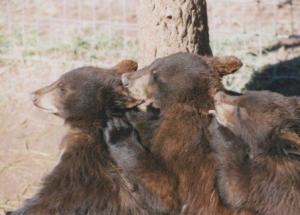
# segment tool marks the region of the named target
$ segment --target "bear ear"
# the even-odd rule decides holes
[[[113,67],[113,69],[115,69],[117,73],[117,74],[122,75],[120,74],[136,71],[138,68],[138,63],[136,61],[128,59],[127,59],[120,61],[118,64]]]
[[[280,137],[285,140],[289,141],[295,144],[300,146],[300,140],[299,133],[298,135],[295,131],[288,129],[282,129],[280,132]]]
[[[299,133],[298,135],[295,131],[288,129],[282,129],[280,133],[280,137],[282,141],[283,140],[287,141],[292,144],[292,145],[287,148],[283,148],[283,150],[286,155],[290,155],[300,157],[300,140]]]
[[[224,56],[220,57],[205,57],[204,59],[208,65],[209,64],[215,71],[217,71],[220,76],[222,77],[226,75],[231,74],[235,72],[241,68],[243,64],[241,60],[234,56]]]

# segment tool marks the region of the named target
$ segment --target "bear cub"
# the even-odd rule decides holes
[[[217,175],[217,184],[219,193],[224,203],[231,207],[238,209],[247,209],[259,214],[272,215],[279,215],[286,214],[293,215],[300,214],[300,111],[300,99],[296,97],[286,97],[276,93],[266,91],[252,92],[241,95],[235,95],[218,91],[214,98],[215,102],[215,111],[210,111],[216,116],[210,127],[210,131],[212,135],[212,146],[215,151],[219,161],[219,165]]]
[[[225,75],[233,73],[242,66],[242,62],[237,58],[232,56],[214,57],[203,57],[187,53],[177,53],[157,59],[149,65],[133,73],[123,74],[122,79],[123,85],[127,86],[131,96],[155,108],[159,108],[161,113],[157,129],[156,128],[148,151],[141,150],[138,143],[140,141],[134,130],[127,123],[114,120],[110,121],[106,133],[107,146],[111,149],[111,155],[125,174],[143,186],[139,189],[146,202],[158,211],[167,214],[220,214],[224,215],[251,214],[247,212],[229,209],[220,204],[219,197],[214,185],[215,170],[217,163],[209,143],[210,139],[208,127],[211,121],[208,111],[213,108],[213,95],[219,90],[223,89],[220,79]]]
[[[64,150],[59,162],[52,171],[43,181],[40,191],[32,198],[26,201],[23,207],[16,211],[7,213],[14,215],[81,215],[87,214],[91,215],[106,214],[149,214],[142,203],[139,196],[135,190],[134,184],[130,183],[119,169],[111,157],[104,140],[103,130],[108,120],[114,117],[121,118],[126,118],[124,114],[130,110],[127,109],[136,105],[136,101],[127,96],[126,90],[124,89],[120,78],[122,73],[137,70],[137,63],[130,60],[126,60],[121,62],[111,69],[106,69],[91,67],[84,67],[73,70],[63,75],[56,81],[50,85],[33,92],[33,101],[36,106],[52,114],[54,114],[64,119],[66,124],[70,125],[70,130],[63,139],[62,143]]]

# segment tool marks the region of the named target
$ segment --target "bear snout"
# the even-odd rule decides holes
[[[44,88],[42,88],[30,94],[31,99],[34,105],[40,109],[49,113],[56,114],[59,112],[56,103],[57,97],[56,88],[49,90],[49,91]]]

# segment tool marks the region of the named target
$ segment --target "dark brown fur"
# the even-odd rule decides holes
[[[108,144],[115,151],[112,155],[124,170],[143,181],[149,193],[159,203],[157,208],[170,213],[191,215],[196,214],[214,215],[225,214],[244,214],[222,206],[214,182],[217,161],[215,159],[209,143],[208,126],[210,122],[208,110],[214,107],[212,96],[217,89],[222,89],[220,78],[229,67],[224,66],[220,71],[215,70],[213,65],[206,58],[184,53],[178,53],[154,61],[153,63],[134,74],[129,74],[123,77],[123,83],[128,86],[129,91],[135,98],[145,100],[145,102],[161,109],[161,116],[159,126],[151,143],[150,151],[146,157],[134,152],[134,140],[123,139],[124,143],[116,145]],[[149,161],[142,163],[141,161],[147,158],[152,161],[158,159],[161,171],[165,168],[165,173],[155,172],[156,168],[148,169]],[[132,163],[121,165],[124,153],[132,159]],[[135,169],[140,170],[141,174],[135,174]],[[231,68],[231,72],[237,70]],[[139,175],[145,175],[142,179]]]
[[[51,112],[63,118],[66,123],[70,125],[70,130],[63,140],[62,143],[64,151],[59,162],[48,176],[43,180],[42,187],[38,193],[32,198],[26,201],[23,207],[10,214],[17,215],[92,215],[105,214],[110,215],[137,214],[137,215],[150,213],[144,205],[139,195],[135,190],[135,184],[129,182],[114,162],[111,157],[103,138],[103,128],[108,120],[113,117],[125,117],[126,108],[125,104],[128,100],[123,91],[120,79],[119,74],[136,69],[136,63],[128,61],[124,63],[119,64],[112,69],[105,69],[90,67],[83,67],[67,73],[54,83],[35,92],[35,97],[34,101],[35,105]],[[144,120],[145,116],[139,118]],[[138,123],[139,119],[135,118]]]
[[[300,214],[300,134],[300,99],[295,97],[286,97],[279,94],[265,91],[259,92],[248,92],[244,95],[234,96],[222,93],[218,93],[215,98],[216,106],[216,116],[220,123],[213,122],[210,129],[212,133],[213,139],[212,144],[217,154],[219,160],[218,183],[218,188],[222,199],[228,206],[239,209],[249,209],[265,215],[280,215],[284,214],[293,215]]]

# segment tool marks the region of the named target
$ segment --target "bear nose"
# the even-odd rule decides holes
[[[129,80],[127,74],[126,73],[122,75],[121,78],[122,83],[124,86],[128,86],[129,84]]]

